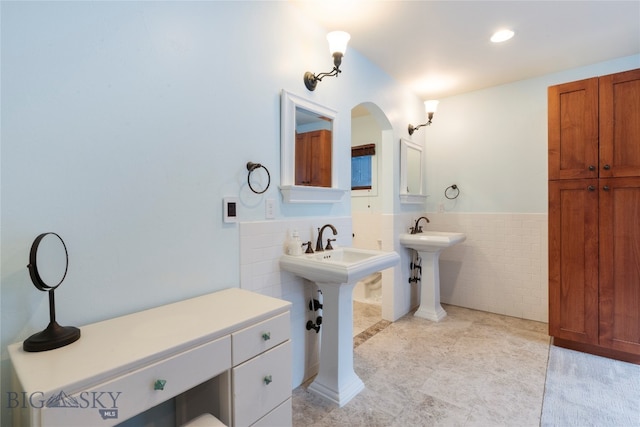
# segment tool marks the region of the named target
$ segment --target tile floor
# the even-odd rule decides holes
[[[376,323],[372,333],[367,334],[368,324],[380,320],[374,316],[375,308],[356,306],[354,312],[354,332],[356,336],[354,354],[354,368],[367,387],[342,408],[324,399],[306,391],[306,383],[293,391],[293,427],[336,426],[539,426],[544,390],[549,344],[546,324],[452,306],[445,306],[449,316],[437,323],[414,317],[411,313],[393,323]]]

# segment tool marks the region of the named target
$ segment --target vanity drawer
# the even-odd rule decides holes
[[[232,334],[232,349],[233,365],[235,366],[269,349],[274,347],[290,338],[290,314],[287,312],[239,331]]]
[[[41,422],[43,426],[82,426],[95,425],[106,426],[116,424],[169,399],[231,368],[231,340],[229,335],[219,339],[202,345],[114,379],[73,395],[64,401],[65,407],[42,407],[41,412]],[[162,390],[153,388],[158,380],[166,381]],[[63,389],[55,393],[64,393]]]
[[[291,397],[292,382],[291,361],[291,341],[287,341],[276,347],[232,369],[233,393],[233,421],[235,427],[245,427],[252,424]]]
[[[291,398],[290,398],[252,425],[252,427],[287,427],[292,426],[292,402]]]

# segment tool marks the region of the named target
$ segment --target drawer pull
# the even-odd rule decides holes
[[[154,390],[164,390],[165,384],[166,384],[166,380],[158,379],[160,380],[156,380],[154,384]]]
[[[266,375],[268,376],[265,376],[263,380],[266,385],[269,385],[272,381],[272,376],[270,375]]]
[[[270,332],[264,332],[262,335],[263,340],[266,341],[270,340],[271,338]]]

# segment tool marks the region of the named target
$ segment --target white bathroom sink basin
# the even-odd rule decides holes
[[[354,283],[371,274],[393,266],[399,261],[400,257],[396,252],[387,252],[345,247],[331,250],[298,256],[284,255],[280,258],[280,265],[282,269],[314,282],[333,283],[339,284],[346,283]]]
[[[426,231],[421,233],[413,234],[406,233],[399,235],[400,243],[405,246],[419,251],[430,252],[438,252],[446,248],[462,242],[467,238],[463,233],[450,232]]]

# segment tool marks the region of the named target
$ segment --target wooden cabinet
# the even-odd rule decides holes
[[[563,179],[593,178],[598,176],[598,78],[593,78],[550,87],[548,91],[548,146],[549,180]]]
[[[600,177],[627,177],[640,176],[640,69],[599,77],[599,102],[600,110],[599,131]]]
[[[549,169],[549,330],[555,344],[619,359],[640,363],[640,69],[550,87],[548,91]]]
[[[600,263],[599,281],[600,287],[600,344],[613,349],[640,355],[640,177],[629,177],[627,178],[608,178],[600,180]]]
[[[329,130],[318,130],[309,132],[296,134],[295,161],[295,185],[326,187],[332,187],[332,132]]]
[[[597,178],[589,180],[568,180],[550,181],[549,186],[549,329],[552,336],[583,343],[598,344],[598,205]]]

